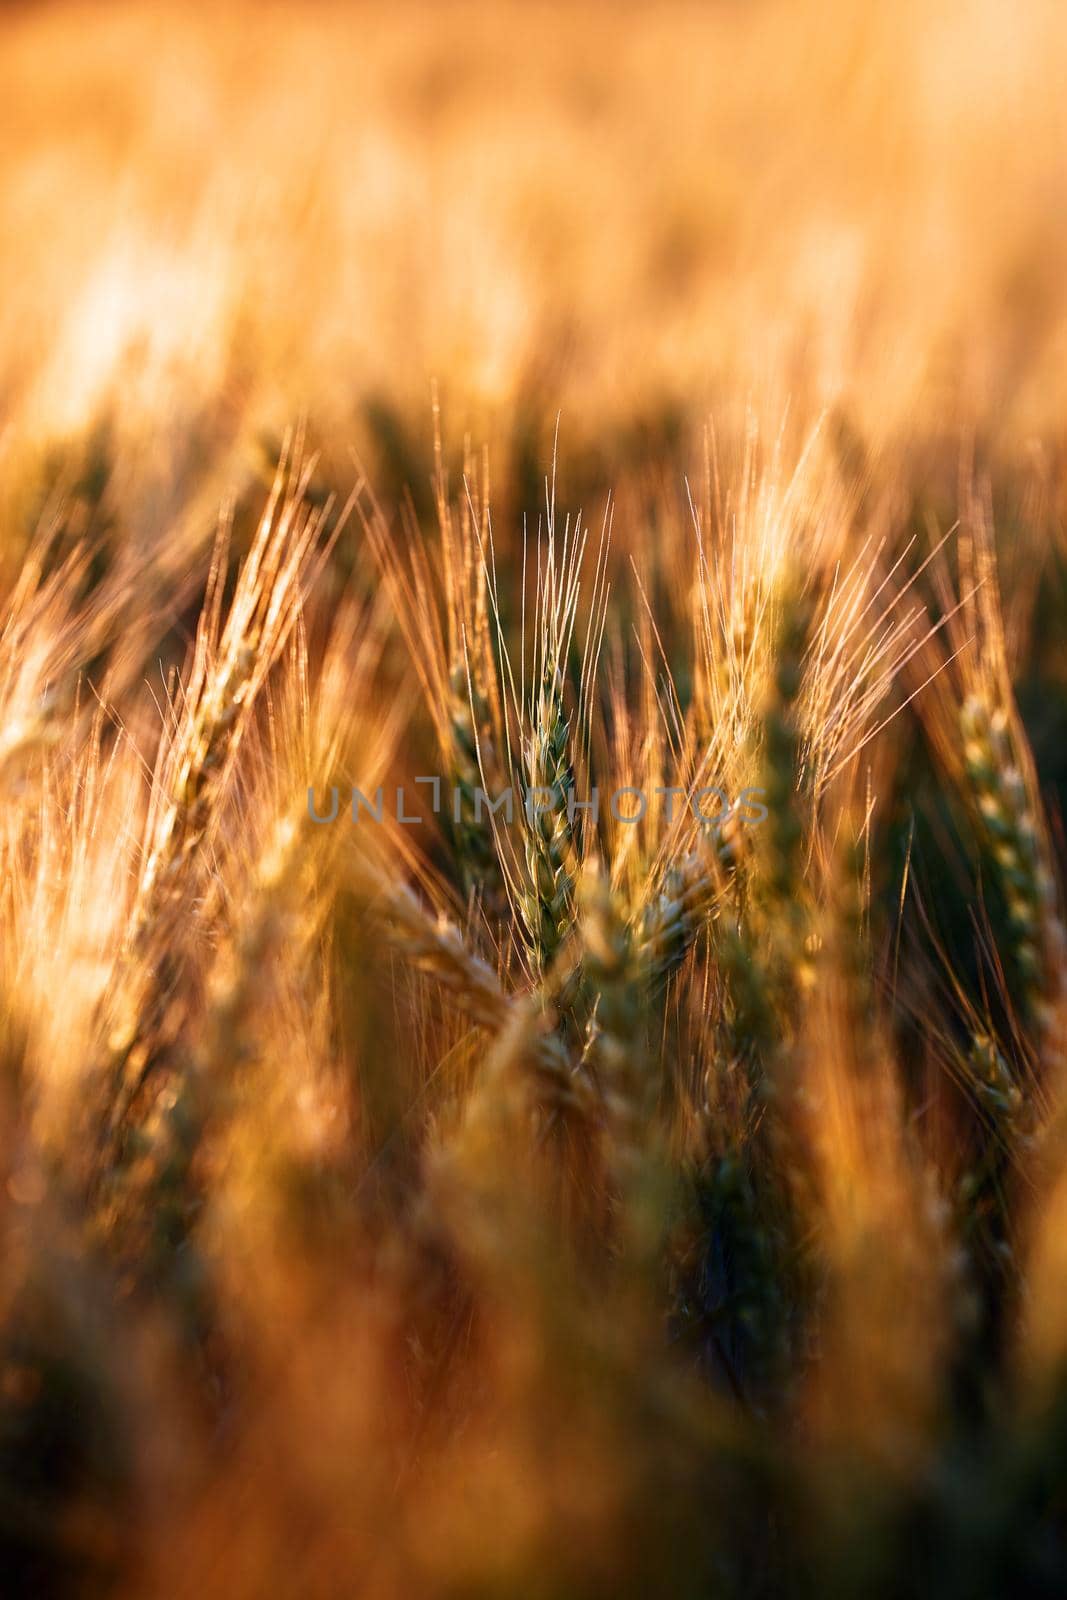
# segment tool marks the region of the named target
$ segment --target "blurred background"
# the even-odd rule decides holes
[[[724,431],[755,410],[803,429],[824,414],[865,469],[924,479],[940,441],[967,431],[1025,472],[1042,451],[1047,481],[1061,440],[1067,348],[1067,109],[1067,22],[1055,1],[944,0],[873,7],[847,0],[565,5],[535,0],[441,0],[437,4],[194,6],[64,4],[7,8],[0,23],[0,475],[5,496],[28,493],[33,461],[86,450],[89,432],[107,430],[123,479],[119,498],[135,531],[159,530],[205,489],[208,505],[257,439],[300,416],[346,467],[351,448],[378,465],[384,490],[429,471],[430,382],[437,381],[448,432],[491,445],[498,506],[535,501],[558,415],[575,493],[684,456],[710,415]]]

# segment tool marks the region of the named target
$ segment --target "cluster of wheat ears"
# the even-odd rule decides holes
[[[2,631],[5,1229],[2,1525],[23,1591],[445,1594],[799,1592],[923,1592],[949,1541],[965,1585],[987,1545],[1040,1577],[1063,1570],[1054,1514],[1062,1344],[1066,948],[1048,823],[1011,684],[987,502],[968,487],[960,526],[927,540],[863,521],[816,432],[794,459],[752,431],[729,471],[708,432],[703,493],[691,493],[659,595],[613,563],[610,503],[595,535],[556,507],[557,483],[518,538],[497,532],[476,461],[451,482],[438,436],[433,526],[391,520],[360,478],[343,508],[325,492],[299,438],[285,444],[270,487],[224,515],[203,586],[180,598],[196,637],[165,683],[139,676],[174,600],[119,553],[95,572],[93,538],[55,501],[7,594]],[[425,810],[418,826],[316,827],[305,797],[326,779],[362,788],[431,769],[463,792],[637,788],[654,798],[638,822],[538,806],[511,819]],[[973,868],[969,965],[913,857],[917,825],[908,739],[924,744],[944,822]],[[750,830],[669,801],[712,780],[764,795],[766,822]],[[629,583],[629,641],[617,620],[615,583]]]

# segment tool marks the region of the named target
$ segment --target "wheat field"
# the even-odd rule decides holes
[[[1067,1591],[1067,651],[1067,16],[1054,0],[705,0],[413,0],[184,6],[101,2],[5,6],[0,32],[0,1595],[158,1600],[565,1600],[1060,1596]]]

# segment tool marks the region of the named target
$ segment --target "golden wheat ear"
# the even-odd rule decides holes
[[[256,716],[259,699],[289,640],[323,552],[316,546],[322,520],[305,505],[299,473],[290,485],[288,461],[281,468],[248,555],[239,570],[228,607],[224,607],[226,537],[224,525],[216,549],[188,675],[163,728],[151,777],[141,868],[114,985],[101,1007],[97,1051],[88,1079],[101,1099],[99,1145],[91,1183],[95,1190],[104,1180],[113,1192],[124,1160],[121,1150],[143,1115],[151,1116],[155,1090],[146,1093],[150,1080],[166,1079],[172,1059],[183,1054],[182,1035],[196,991],[196,939],[217,912],[219,881],[210,869],[210,845],[222,823],[241,749]]]

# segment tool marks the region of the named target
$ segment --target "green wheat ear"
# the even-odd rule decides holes
[[[651,1109],[649,1078],[643,1067],[644,1051],[642,1045],[644,1002],[641,965],[629,926],[621,912],[606,875],[594,867],[583,876],[580,895],[583,972],[596,1004],[594,1035],[598,1060],[604,1070],[606,1095],[611,1119],[624,1133],[625,1143],[639,1141],[640,1128]]]
[[[1019,981],[1021,1006],[1028,1020],[1043,1031],[1050,1019],[1050,1007],[1062,992],[1067,961],[1067,939],[1057,910],[1054,881],[1048,861],[1044,834],[1028,793],[1025,756],[1017,744],[1020,734],[1007,711],[982,694],[971,693],[960,711],[960,726],[966,770],[973,794],[981,841],[1001,886],[1007,911],[1008,940]]]
[[[671,1183],[657,1111],[661,1079],[646,1038],[649,999],[655,981],[647,947],[634,932],[605,874],[594,865],[582,875],[578,898],[584,984],[595,1008],[591,1026],[590,1055],[603,1100],[609,1181],[620,1208],[621,1244],[632,1261],[649,1265],[657,1256],[665,1222]]]
[[[721,896],[733,870],[737,854],[736,825],[715,825],[708,828],[697,847],[665,872],[661,888],[643,914],[639,926],[638,943],[645,973],[653,993],[661,990],[673,973],[679,968],[701,932],[716,914]]]
[[[810,1272],[801,1197],[808,1189],[790,1116],[794,1093],[794,1048],[803,999],[812,982],[812,900],[804,875],[805,823],[811,820],[803,796],[804,754],[800,707],[804,659],[810,624],[810,604],[797,586],[784,586],[770,678],[752,737],[768,816],[753,841],[747,898],[738,915],[718,931],[714,949],[727,996],[723,1043],[724,1057],[743,1066],[745,1118],[752,1128],[742,1154],[727,1152],[708,1170],[706,1202],[735,1257],[739,1305],[755,1381],[774,1388],[784,1380],[800,1329],[792,1312],[806,1302]]]
[[[761,1093],[770,1093],[788,1052],[782,1049],[791,1034],[799,999],[812,981],[811,901],[803,870],[805,804],[802,792],[804,753],[799,704],[803,680],[803,662],[810,625],[810,604],[798,587],[786,585],[775,635],[773,669],[753,738],[768,816],[753,844],[751,888],[744,914],[719,940],[719,955],[730,998],[733,1052],[745,1060]]]
[[[532,728],[524,748],[526,791],[538,802],[538,814],[524,814],[526,879],[519,894],[519,908],[526,932],[529,952],[537,973],[544,974],[550,967],[574,923],[573,831],[568,811],[568,799],[573,789],[573,775],[569,752],[570,724],[563,705],[563,676],[557,667],[547,668],[538,696]]]
[[[800,728],[799,709],[804,657],[810,623],[810,607],[798,591],[786,592],[774,646],[775,656],[772,682],[761,716],[763,779],[768,816],[765,831],[768,897],[777,909],[788,911],[790,923],[798,921],[799,903],[803,831],[800,794],[803,769],[803,742]]]

